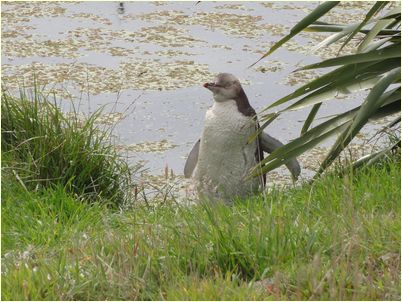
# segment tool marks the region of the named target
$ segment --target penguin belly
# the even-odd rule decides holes
[[[256,140],[249,144],[247,143],[250,136],[255,132],[256,126],[255,121],[250,117],[246,116],[239,112],[235,100],[221,102],[217,102],[206,112],[205,124],[200,143],[199,155],[195,174],[195,178],[199,195],[210,199],[222,199],[227,201],[235,197],[243,197],[249,195],[258,190],[260,183],[260,178],[255,178],[244,180],[250,171],[257,163],[256,156],[257,142]]]

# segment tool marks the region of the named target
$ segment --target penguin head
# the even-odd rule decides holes
[[[205,83],[203,86],[208,89],[213,93],[215,101],[222,102],[235,99],[239,94],[242,89],[241,85],[238,79],[234,75],[227,73],[220,73],[215,78],[214,82],[209,83]]]

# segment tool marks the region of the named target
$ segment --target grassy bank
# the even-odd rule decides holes
[[[350,172],[341,177],[329,175],[310,185],[306,184],[299,188],[272,191],[265,199],[261,196],[239,201],[231,206],[216,204],[179,205],[173,200],[157,205],[137,205],[124,211],[119,209],[127,195],[127,166],[122,163],[103,135],[98,133],[92,116],[83,124],[64,118],[58,109],[38,98],[17,100],[3,94],[2,101],[2,300],[134,300],[138,299],[177,300],[331,299],[387,300],[400,299],[400,157],[358,172]]]
[[[219,205],[198,205],[191,207],[181,207],[174,204],[117,212],[97,204],[91,205],[79,202],[68,194],[62,186],[32,192],[26,191],[12,175],[3,176],[2,198],[2,300],[47,299],[115,299],[224,299],[228,300],[273,299],[362,299],[379,300],[400,299],[400,163],[390,162],[381,167],[373,167],[364,172],[339,178],[328,176],[310,186],[269,194],[265,202],[261,197],[237,203],[230,207]],[[271,278],[270,284],[262,290],[252,285],[251,281],[264,280]]]

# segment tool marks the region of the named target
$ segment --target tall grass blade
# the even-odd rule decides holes
[[[331,67],[340,65],[353,64],[374,61],[382,60],[390,58],[396,58],[400,56],[401,50],[400,45],[393,45],[382,49],[370,51],[370,52],[348,55],[336,58],[329,59],[321,62],[305,66],[298,69],[295,71],[303,70],[323,68]]]
[[[314,120],[315,117],[322,104],[323,103],[317,103],[319,104],[315,104],[311,110],[304,124],[303,125],[301,132],[301,135],[305,134],[308,130]]]
[[[264,117],[266,120],[263,124],[259,126],[255,133],[250,136],[248,140],[248,144],[249,144],[255,140],[265,128],[271,124],[280,114],[278,113],[272,113],[264,116]]]
[[[345,36],[349,34],[359,27],[360,24],[351,24],[353,25],[345,26],[342,31],[339,32],[328,37],[314,47],[313,47],[311,51],[314,53],[314,52],[323,47],[329,46],[330,45],[336,42]]]
[[[292,110],[297,110],[329,100],[338,95],[347,94],[366,89],[371,88],[378,82],[380,78],[379,76],[366,79],[358,79],[352,80],[349,78],[353,78],[353,74],[351,77],[346,77],[346,79],[343,79],[341,83],[335,82],[323,87],[304,97],[290,106],[284,109],[283,111]],[[376,76],[374,74],[368,76]],[[350,84],[343,84],[348,82]]]
[[[380,47],[386,43],[388,42],[392,42],[392,35],[391,37],[387,37],[385,38],[379,39],[376,41],[369,44],[363,49],[362,48],[361,52],[367,52],[378,49]]]
[[[268,162],[273,161],[276,162],[264,170],[268,172],[286,163],[288,159],[301,154],[309,148],[303,149],[306,144],[310,144],[307,147],[316,145],[334,135],[338,133],[343,126],[350,125],[356,114],[360,110],[361,106],[357,106],[357,107],[336,116],[320,124],[309,130],[291,142],[277,149],[265,158],[260,164],[263,165]],[[400,88],[395,88],[383,94],[383,101],[381,106],[369,119],[378,119],[393,113],[400,111]]]
[[[401,140],[400,140],[392,145],[374,153],[366,155],[353,162],[351,166],[348,166],[342,169],[338,172],[336,173],[340,176],[342,176],[349,172],[351,168],[352,169],[355,170],[364,167],[366,168],[376,163],[384,160],[392,156],[392,153],[394,149],[400,148]]]
[[[287,163],[290,158],[295,158],[331,137],[341,132],[350,125],[350,122],[346,122],[336,127],[333,127],[330,131],[326,132],[315,138],[303,143],[299,141],[296,147],[293,148],[282,155],[278,156],[273,159],[270,156],[266,158],[258,165],[253,169],[251,176],[254,177],[260,175],[260,173],[266,173],[275,169]],[[286,149],[286,145],[278,149],[278,152],[282,152]],[[263,164],[265,166],[259,166]]]
[[[342,32],[345,28],[345,26],[339,25],[312,25],[308,27],[303,31],[310,32]],[[389,35],[396,35],[400,32],[399,31],[394,29],[384,29],[379,32],[380,36],[384,35],[388,36]],[[370,29],[362,29],[359,32],[364,34],[368,34],[370,31]]]
[[[395,7],[382,17],[380,18],[383,19],[387,19],[391,18],[398,19],[398,18],[400,19],[401,10],[401,6],[399,5],[398,5]]]
[[[383,95],[385,90],[393,83],[400,78],[401,68],[397,68],[384,75],[384,76],[372,89],[364,102],[358,112],[357,112],[352,124],[341,134],[320,166],[319,170],[316,175],[316,177],[320,175],[333,161],[355,136],[380,107],[384,104],[387,99]]]
[[[377,22],[370,31],[364,38],[362,42],[359,45],[357,51],[358,53],[365,52],[366,52],[369,45],[374,39],[378,34],[378,33],[389,25],[395,20],[392,19],[386,19],[382,20],[378,20]],[[390,38],[388,38],[384,39],[381,40],[385,42]],[[379,44],[382,45],[383,43]]]
[[[276,43],[270,48],[268,52],[263,55],[258,61],[249,66],[249,68],[253,66],[264,58],[271,54],[289,40],[303,30],[308,26],[317,20],[324,15],[339,3],[339,1],[329,1],[321,4],[308,15],[299,22],[291,29],[289,34]]]
[[[359,25],[348,37],[344,42],[339,50],[339,53],[360,30],[361,29],[368,23],[370,19],[386,6],[389,3],[385,1],[377,1],[372,7],[366,15],[364,19]]]
[[[275,158],[285,158],[289,152],[298,147],[330,132],[339,127],[351,121],[357,109],[356,108],[349,111],[328,120],[313,128],[308,131],[303,135],[297,138],[284,146],[277,149],[264,159],[266,162],[274,159]]]
[[[322,24],[315,22],[314,21],[314,25],[311,25],[304,29],[305,32],[342,32],[345,28],[346,27],[341,25],[335,24]]]
[[[355,64],[343,66],[336,69],[317,78],[297,89],[292,93],[280,99],[262,110],[263,111],[267,110],[271,108],[282,104],[290,100],[311,92],[319,88],[327,85],[335,81],[339,81],[337,83],[342,85],[346,83],[345,79],[348,79],[359,76],[362,74],[376,73],[380,72],[377,70],[389,70],[396,67],[400,66],[400,60],[396,59],[387,59],[381,62],[371,61],[373,62],[366,62]]]

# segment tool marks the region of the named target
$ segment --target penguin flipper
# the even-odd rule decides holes
[[[276,149],[283,146],[284,144],[264,132],[261,132],[259,138],[260,143],[263,150],[264,151],[268,153],[271,153]],[[296,158],[293,158],[288,161],[285,164],[292,175],[294,180],[298,180],[297,179],[301,172],[301,169],[299,164]]]
[[[184,170],[184,174],[185,178],[190,178],[196,166],[198,159],[199,150],[200,142],[200,138],[195,144],[190,152],[185,164]]]

